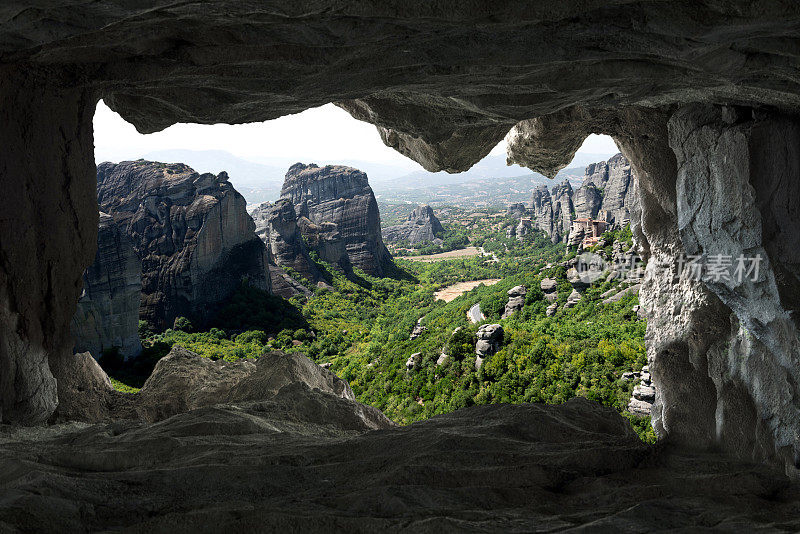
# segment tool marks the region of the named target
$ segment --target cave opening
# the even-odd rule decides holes
[[[0,234],[0,530],[142,530],[284,528],[303,530],[479,529],[582,528],[641,531],[669,528],[793,529],[797,522],[800,416],[796,311],[800,298],[796,224],[799,176],[798,6],[781,3],[723,2],[511,4],[486,8],[442,2],[421,7],[367,2],[272,5],[223,1],[213,6],[195,3],[12,2],[0,8],[0,146],[0,189],[4,192]],[[73,355],[71,325],[85,270],[95,260],[100,224],[92,120],[99,98],[142,132],[156,132],[177,123],[249,123],[272,119],[332,102],[352,116],[377,127],[381,142],[431,171],[465,172],[506,138],[508,159],[550,177],[565,167],[588,134],[610,135],[637,173],[638,206],[631,215],[631,230],[647,263],[639,295],[647,320],[647,363],[657,389],[652,418],[661,445],[646,449],[616,412],[581,396],[560,404],[473,405],[399,428],[372,407],[356,402],[352,388],[312,361],[267,353],[262,362],[199,359],[180,349],[162,369],[158,402],[136,405],[104,393],[110,386],[92,359]],[[197,227],[189,215],[152,249],[153,256],[171,250],[170,236],[198,235],[200,254],[184,259],[215,275],[214,238],[247,223],[246,217],[227,227],[218,213],[243,206],[240,198],[222,202],[229,180],[170,167],[158,172],[191,182],[199,200],[176,211],[207,214],[219,224]],[[374,290],[390,294],[393,282],[374,284],[364,266],[376,250],[347,248],[348,233],[339,231],[340,244],[323,249],[327,256],[365,271],[346,286],[354,301]],[[200,287],[209,306],[234,282],[174,276],[176,292]],[[151,200],[134,221],[144,233],[171,215],[179,194],[165,207]],[[322,248],[340,229],[304,210],[310,245]],[[318,193],[306,187],[322,167],[295,167],[293,192],[302,203]],[[266,251],[250,238],[225,251],[240,267]],[[109,410],[127,414],[109,423],[46,425],[56,415],[105,421]],[[393,377],[413,386],[417,360],[411,351]],[[698,260],[708,277],[677,277],[678,263]],[[380,365],[380,343],[365,343],[362,365]],[[410,318],[401,341],[409,344],[415,328],[436,326]],[[241,271],[234,280],[267,287],[267,279]],[[740,259],[749,263],[743,277],[730,276]],[[337,329],[343,338],[367,335],[350,327]],[[433,354],[420,353],[422,367],[434,368]],[[359,376],[344,368],[343,377],[360,386]],[[315,285],[313,292],[328,300],[330,289]],[[291,221],[288,209],[275,220]]]

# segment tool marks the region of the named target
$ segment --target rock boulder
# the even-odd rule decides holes
[[[524,307],[526,294],[527,294],[527,288],[523,285],[516,286],[508,291],[509,299],[505,307],[502,318],[506,318],[519,311]]]

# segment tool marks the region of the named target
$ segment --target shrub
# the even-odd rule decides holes
[[[176,318],[173,325],[173,329],[179,331],[189,333],[193,331],[193,326],[189,319],[181,316]]]

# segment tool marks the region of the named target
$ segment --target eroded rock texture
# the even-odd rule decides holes
[[[593,218],[598,218],[609,223],[610,228],[620,227],[629,222],[631,209],[635,201],[634,196],[633,176],[630,162],[622,154],[618,154],[606,161],[593,164],[587,167],[583,185],[578,191],[582,190],[592,184],[602,191],[602,202]]]
[[[467,4],[446,1],[422,4],[387,2],[198,3],[157,0],[148,3],[45,0],[35,3],[12,0],[0,6],[0,95],[3,120],[0,177],[7,205],[0,220],[0,390],[3,422],[41,422],[56,407],[55,384],[47,363],[70,353],[69,326],[80,290],[80,277],[94,257],[96,218],[90,123],[93,106],[99,96],[143,132],[159,130],[179,121],[208,123],[262,121],[335,100],[356,117],[375,123],[386,142],[431,169],[464,170],[487,153],[510,128],[508,157],[550,176],[566,164],[588,133],[611,133],[637,172],[638,203],[631,216],[637,241],[649,261],[641,296],[648,318],[648,351],[658,392],[653,417],[659,433],[678,443],[725,448],[792,466],[797,440],[794,318],[793,226],[777,224],[790,213],[797,176],[792,114],[800,110],[799,5],[793,3],[691,0],[627,3],[591,2]],[[659,264],[671,265],[687,250],[707,253],[727,249],[766,253],[762,278],[741,285],[680,279]],[[338,231],[328,223],[307,221],[317,237]],[[683,108],[690,103],[731,104],[737,108]],[[784,179],[790,194],[774,192]],[[560,224],[563,206],[551,223]],[[709,194],[694,195],[695,185]]]
[[[31,531],[92,531],[205,532],[252,531],[331,532],[336,531],[483,532],[571,531],[628,532],[701,531],[742,532],[796,530],[800,513],[798,488],[770,471],[716,455],[648,450],[615,410],[578,397],[561,405],[479,405],[410,425],[366,432],[363,424],[341,409],[356,403],[299,385],[285,386],[270,400],[204,407],[150,425],[128,420],[89,426],[61,425],[45,429],[18,429],[0,434],[0,488],[6,497],[0,503],[0,529]]]
[[[308,237],[310,244],[320,255],[322,259],[346,271],[355,266],[368,274],[381,276],[391,263],[391,258],[382,240],[378,207],[366,174],[354,168],[336,165],[318,166],[313,164],[307,165],[297,163],[289,169],[280,195],[291,202],[298,217],[308,219],[300,223],[301,233]]]
[[[409,215],[407,221],[402,224],[384,228],[382,232],[383,239],[387,241],[406,241],[412,245],[431,242],[445,231],[430,205],[425,205],[416,207]]]
[[[73,347],[70,325],[81,290],[81,276],[94,259],[98,215],[94,181],[92,122],[95,101],[87,90],[54,86],[43,80],[35,80],[19,70],[4,66],[0,68],[0,147],[0,188],[2,195],[0,214],[0,422],[30,424],[46,421],[57,406],[56,382],[48,362],[70,357]]]
[[[293,204],[287,199],[280,199],[274,204],[264,203],[251,212],[256,228],[256,232],[270,251],[270,276],[273,293],[288,298],[298,294],[310,295],[310,290],[293,277],[302,277],[308,282],[314,284],[322,279],[322,274],[310,256],[298,225],[297,218]]]
[[[792,231],[800,170],[800,158],[797,153],[798,123],[795,115],[743,107],[692,105],[663,111],[640,109],[589,118],[569,112],[560,116],[563,127],[579,137],[588,129],[612,134],[636,170],[633,230],[641,251],[649,259],[640,295],[648,320],[647,347],[656,395],[652,416],[658,435],[683,446],[721,448],[744,458],[777,463],[796,477],[800,423],[797,411],[797,334],[794,318],[797,291],[796,232]],[[759,269],[740,280],[735,276],[740,257],[748,269],[757,258]],[[696,278],[686,263],[690,255],[706,266]]]
[[[102,162],[97,169],[97,192],[99,204],[129,236],[142,263],[142,298],[140,317],[161,329],[171,327],[176,317],[185,316],[200,324],[209,319],[218,306],[234,293],[244,280],[252,286],[266,290],[270,287],[267,271],[267,256],[264,244],[254,233],[255,225],[246,211],[246,202],[228,181],[227,174],[200,174],[183,164],[166,164],[140,160],[115,164]]]
[[[634,180],[630,162],[621,154],[617,154],[608,160],[588,165],[585,170],[583,185],[574,190],[569,182],[565,181],[549,190],[544,184],[534,190],[532,201],[532,224],[550,236],[553,242],[563,241],[571,245],[579,245],[584,235],[572,235],[571,222],[575,219],[591,219],[607,221],[609,228],[619,228],[630,222],[631,212],[636,201],[635,197]],[[539,140],[529,132],[525,131],[525,125],[531,121],[523,121],[514,130],[521,135],[525,134],[528,145],[510,145],[509,150],[515,154],[515,162],[533,165],[534,158],[541,156],[529,145]],[[571,153],[562,157],[569,158],[573,157]],[[568,143],[569,147],[575,143]]]
[[[101,212],[98,229],[98,244],[95,260],[83,275],[84,290],[78,302],[76,313],[72,320],[72,332],[75,337],[75,353],[88,352],[98,359],[105,350],[116,348],[125,359],[138,355],[142,348],[138,333],[139,309],[141,300],[142,272],[141,263],[127,234],[115,224],[111,216]]]

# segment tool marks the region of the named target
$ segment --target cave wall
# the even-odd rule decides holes
[[[653,426],[661,439],[682,447],[721,450],[745,459],[776,464],[793,476],[798,476],[800,412],[797,317],[799,233],[796,229],[800,205],[800,123],[796,116],[772,109],[702,104],[694,104],[657,109],[639,108],[599,112],[576,108],[519,123],[509,135],[509,159],[547,173],[565,165],[588,133],[609,133],[637,169],[637,202],[633,209],[632,229],[641,255],[648,260],[640,298],[648,319],[646,342],[651,373],[658,388],[652,415]],[[689,260],[707,264],[697,277],[692,274]],[[741,279],[736,276],[737,260],[741,255],[745,270]],[[759,273],[746,273],[758,256]],[[723,274],[714,275],[712,263],[722,264]]]
[[[94,259],[97,237],[98,211],[95,190],[92,121],[96,100],[88,91],[50,85],[47,79],[39,79],[15,70],[0,69],[0,166],[0,190],[3,198],[0,216],[0,420],[4,423],[36,423],[45,421],[57,406],[57,384],[47,361],[71,356],[73,343],[70,332],[70,322],[82,289],[82,274]]]
[[[794,230],[800,205],[800,122],[796,116],[747,108],[693,105],[682,108],[669,121],[670,143],[677,157],[678,228],[686,253],[710,259],[732,256],[731,276],[708,276],[704,284],[731,312],[724,345],[709,354],[709,374],[716,388],[715,437],[724,448],[753,459],[782,461],[790,472],[800,463],[800,398],[797,384],[800,377],[800,342],[795,315],[798,310],[798,232]],[[743,267],[741,276],[735,274],[740,261]]]
[[[212,5],[154,0],[145,6],[124,1],[92,2],[11,0],[0,7],[0,101],[4,127],[0,133],[0,185],[6,197],[0,222],[0,415],[3,422],[33,423],[45,420],[57,404],[55,380],[47,361],[59,363],[71,346],[68,327],[81,288],[80,275],[93,259],[97,227],[91,121],[97,96],[143,132],[154,132],[177,122],[238,123],[266,120],[333,101],[357,118],[374,124],[385,143],[432,170],[464,171],[489,152],[508,130],[508,160],[551,176],[567,163],[588,133],[610,133],[637,170],[638,203],[632,217],[636,241],[649,261],[640,297],[648,315],[647,345],[653,379],[659,387],[652,420],[659,435],[676,444],[729,450],[748,458],[780,463],[791,473],[797,458],[797,308],[800,298],[797,217],[800,84],[800,4],[709,0],[589,2],[464,4],[457,2],[341,2],[247,3],[223,0]],[[709,283],[678,277],[675,260],[684,254],[763,254],[761,277],[743,284]]]

